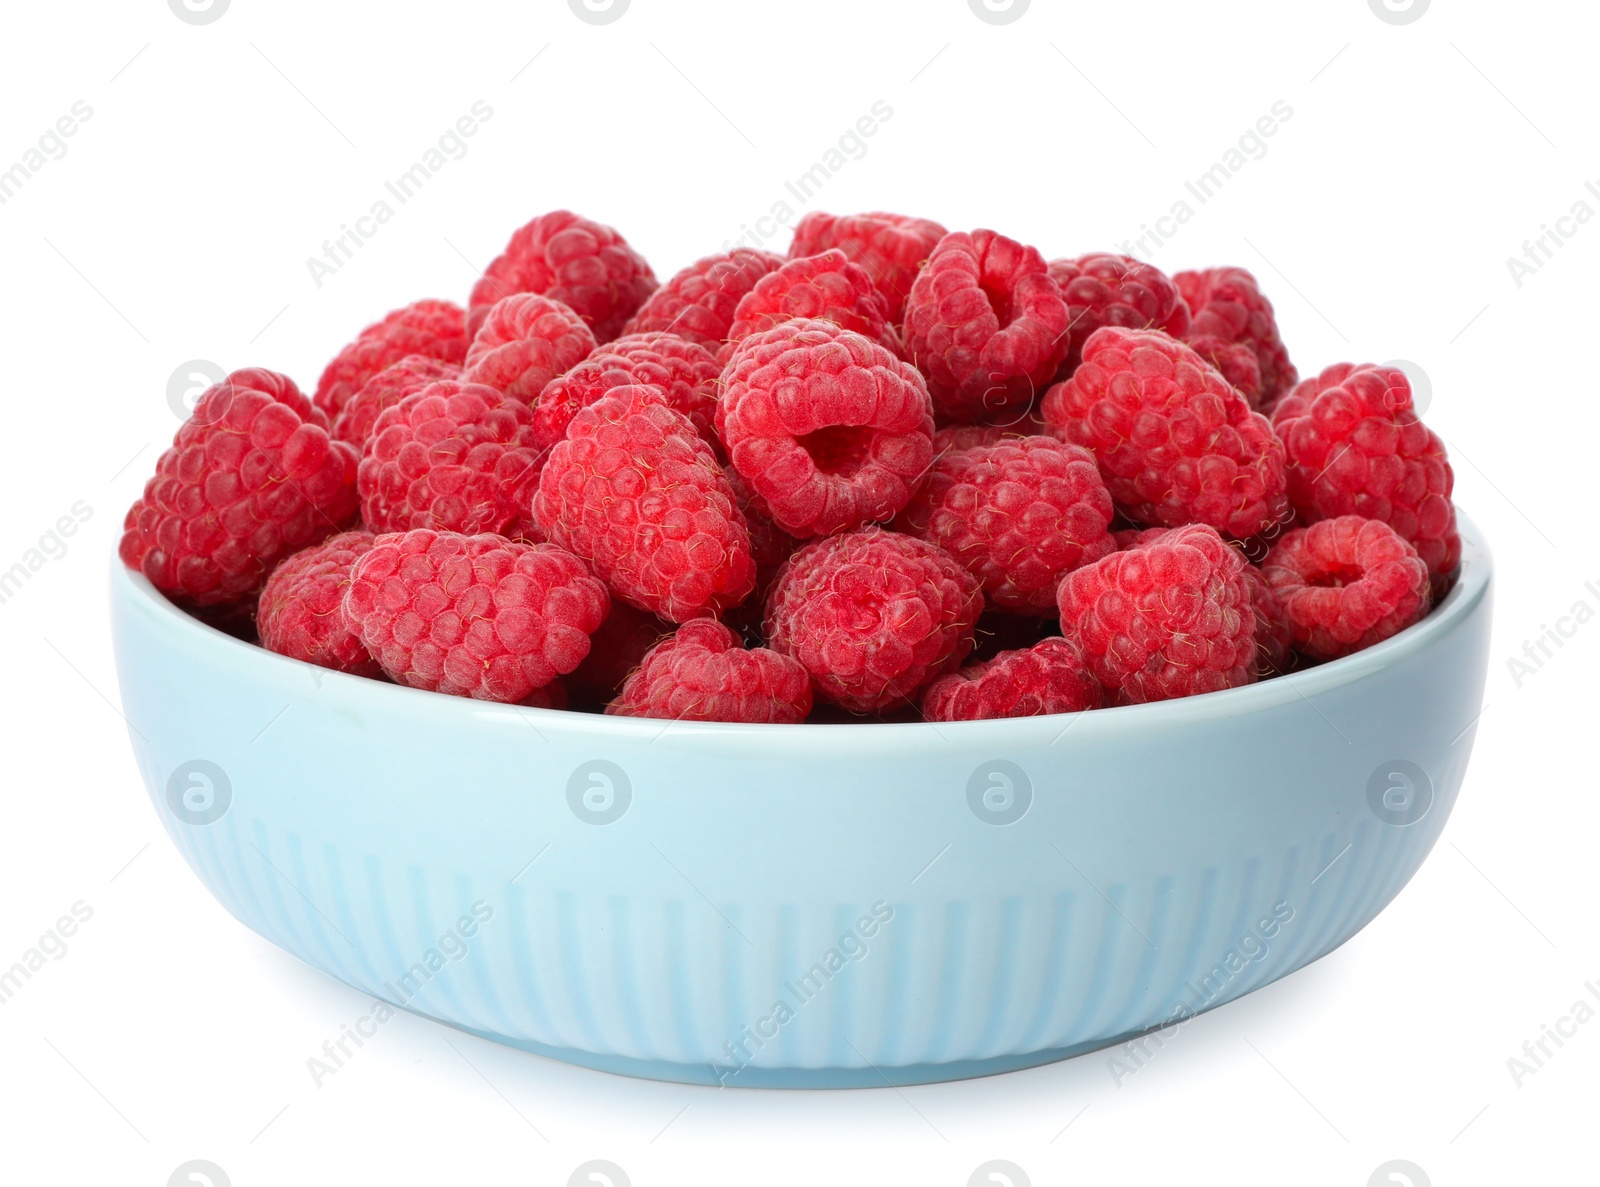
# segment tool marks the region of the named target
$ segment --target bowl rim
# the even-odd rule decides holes
[[[1028,743],[1037,739],[1043,727],[1058,740],[1069,728],[1080,737],[1103,730],[1144,733],[1170,725],[1219,721],[1304,700],[1370,677],[1425,650],[1455,630],[1483,603],[1492,583],[1494,560],[1475,523],[1458,508],[1456,514],[1462,542],[1462,562],[1451,590],[1426,617],[1388,639],[1351,655],[1265,681],[1166,701],[1037,716],[949,722],[842,722],[779,724],[674,721],[517,706],[448,695],[326,669],[318,669],[317,696],[355,702],[380,711],[386,704],[404,716],[424,711],[443,724],[513,717],[551,728],[570,727],[583,734],[601,733],[619,740],[655,742],[668,730],[747,741],[752,735],[789,744],[798,737],[817,738],[829,731],[844,731],[858,742],[913,739],[931,732],[948,742]],[[223,659],[257,669],[277,680],[294,678],[316,666],[240,640],[194,617],[162,595],[144,575],[122,563],[114,543],[110,558],[110,597],[125,602],[165,630],[191,636],[197,646],[217,646]]]

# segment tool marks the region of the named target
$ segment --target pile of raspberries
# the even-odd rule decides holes
[[[1461,554],[1445,447],[1418,418],[1406,374],[1392,366],[1340,363],[1300,381],[1255,277],[1237,266],[1174,274],[1114,253],[1055,260],[1003,235],[885,213],[804,216],[787,257],[745,247],[703,258],[662,282],[614,229],[560,210],[522,226],[473,288],[466,306],[422,299],[367,327],[331,361],[309,397],[282,373],[238,369],[204,393],[126,518],[120,556],[179,606],[277,653],[342,672],[460,696],[544,708],[703,721],[961,720],[1069,712],[1219,691],[1362,650],[1415,623],[1449,587]]]

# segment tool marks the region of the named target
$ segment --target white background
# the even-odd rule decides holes
[[[1586,625],[1519,687],[1506,662],[1580,599],[1600,608],[1595,530],[1597,219],[1518,286],[1505,260],[1600,184],[1590,5],[1438,0],[1415,24],[1387,24],[1362,1],[1119,4],[1038,0],[1015,24],[987,25],[961,0],[781,4],[639,1],[614,25],[590,26],[557,0],[342,4],[238,0],[212,25],[185,24],[161,1],[7,5],[0,42],[0,170],[82,99],[94,114],[0,211],[0,339],[4,344],[1,568],[9,567],[79,500],[93,517],[1,610],[8,780],[0,836],[0,962],[8,966],[79,899],[94,917],[0,1013],[0,1181],[161,1185],[185,1159],[213,1159],[236,1184],[561,1183],[585,1159],[611,1159],[640,1187],[656,1184],[962,1184],[984,1159],[1013,1160],[1034,1182],[1363,1185],[1386,1159],[1412,1159],[1435,1185],[1593,1182],[1600,1019],[1586,1026],[1519,1088],[1505,1064],[1600,979],[1592,847],[1597,830],[1594,683],[1600,625]],[[1428,414],[1456,461],[1457,497],[1486,533],[1500,566],[1494,652],[1475,756],[1457,811],[1424,870],[1373,925],[1321,963],[1193,1023],[1137,1078],[1115,1087],[1102,1055],[970,1084],[845,1093],[724,1092],[619,1079],[553,1064],[401,1015],[319,1090],[304,1061],[364,1009],[364,997],[276,950],[225,915],[173,851],[141,787],[119,717],[105,611],[105,570],[124,512],[176,426],[166,384],[185,359],[282,368],[309,390],[326,358],[371,319],[421,295],[460,299],[515,226],[543,210],[566,206],[619,227],[664,276],[741,233],[880,98],[894,114],[817,196],[813,208],[905,210],[962,230],[987,225],[1058,256],[1117,246],[1157,219],[1279,99],[1293,117],[1152,259],[1167,269],[1237,262],[1261,277],[1302,374],[1339,360],[1414,360],[1432,381]],[[495,112],[468,146],[321,288],[305,265],[480,98]]]

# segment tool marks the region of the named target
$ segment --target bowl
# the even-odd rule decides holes
[[[110,598],[122,701],[142,778],[169,836],[203,883],[237,919],[278,946],[376,999],[504,1044],[591,1068],[672,1081],[758,1087],[845,1087],[942,1081],[1022,1068],[1125,1042],[1116,1062],[1133,1069],[1192,1016],[1248,993],[1329,953],[1371,921],[1415,873],[1441,833],[1463,780],[1481,706],[1490,626],[1491,558],[1466,520],[1460,580],[1426,619],[1365,652],[1265,683],[1163,703],[989,722],[770,726],[684,723],[499,706],[329,672],[243,643],[186,615],[113,557]]]

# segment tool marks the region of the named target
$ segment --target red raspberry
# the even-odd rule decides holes
[[[1288,453],[1288,497],[1306,522],[1350,514],[1384,521],[1415,547],[1429,569],[1439,593],[1459,563],[1461,546],[1452,501],[1453,473],[1442,441],[1420,421],[1413,404],[1410,382],[1399,368],[1340,363],[1301,383],[1273,409],[1273,423]]]
[[[1087,668],[1075,646],[1063,638],[1055,637],[1043,640],[1029,649],[1003,651],[992,659],[935,680],[923,694],[922,709],[928,721],[978,720],[1074,712],[1098,708],[1103,704],[1103,690]]]
[[[753,490],[746,479],[729,464],[724,470],[737,504],[749,527],[751,540],[752,555],[759,570],[775,569],[801,545],[802,541],[786,532],[774,522],[765,503]]]
[[[760,249],[736,248],[730,252],[707,256],[681,270],[655,291],[626,325],[623,332],[633,334],[655,331],[669,332],[698,343],[715,352],[726,338],[739,302],[763,276],[784,265],[783,258]]]
[[[1259,680],[1283,674],[1294,666],[1295,659],[1289,623],[1280,601],[1255,565],[1246,563],[1240,572],[1250,589],[1255,620],[1255,636],[1257,645],[1256,674]],[[1176,529],[1149,528],[1116,531],[1112,534],[1120,551],[1143,547]]]
[[[680,626],[674,634],[656,645],[624,684],[620,695],[606,709],[607,714],[684,720],[756,723],[800,723],[813,708],[809,675],[798,661],[764,647],[745,650],[732,630],[713,619],[695,619]]]
[[[1073,259],[1056,259],[1048,264],[1049,275],[1056,281],[1070,314],[1070,346],[1062,368],[1062,378],[1066,378],[1080,361],[1084,343],[1095,330],[1107,324],[1132,329],[1156,329],[1181,338],[1189,327],[1190,313],[1175,283],[1161,269],[1129,257],[1111,253],[1093,253]]]
[[[666,405],[657,388],[637,385],[617,388],[577,413],[546,463],[533,502],[534,517],[549,539],[588,560],[622,600],[677,622],[737,605],[752,591],[756,577],[748,530],[720,464],[685,416]]]
[[[1283,449],[1265,418],[1251,411],[1243,397],[1186,345],[1158,331],[1134,331],[1106,326],[1091,336],[1074,377],[1049,389],[1043,403],[1043,415],[1066,439],[1089,449],[1095,456],[1114,500],[1124,513],[1141,524],[1173,526],[1200,521],[1241,540],[1269,531],[1289,518]]]
[[[359,483],[364,523],[380,534],[423,528],[468,534],[486,532],[505,533],[525,511],[538,478],[542,452],[535,445],[531,410],[517,398],[480,384],[440,380],[381,413],[360,464]]]
[[[896,327],[903,321],[906,301],[921,266],[947,232],[938,222],[883,212],[839,216],[813,211],[804,216],[796,226],[789,254],[791,260],[815,255],[835,247],[867,272],[886,303],[886,317]]]
[[[472,289],[467,318],[468,333],[476,335],[492,306],[512,294],[526,292],[547,296],[575,310],[599,342],[610,341],[656,287],[657,281],[647,262],[614,229],[561,209],[537,217],[515,232],[503,253],[494,260]]]
[[[1332,659],[1359,651],[1391,636],[1420,619],[1429,609],[1428,569],[1414,548],[1390,526],[1377,520],[1349,514],[1288,531],[1271,550],[1262,566],[1262,575],[1279,598],[1292,630],[1294,646],[1315,659]]]
[[[990,606],[1023,614],[1045,614],[1056,606],[1055,590],[1065,572],[1110,554],[1116,548],[1107,528],[1113,517],[1112,501],[1091,454],[1081,448],[1046,437],[1031,437],[945,454],[936,461],[925,486],[904,511],[896,526],[912,535],[939,545],[979,579]]]
[[[814,256],[794,259],[762,277],[738,304],[727,338],[716,357],[725,364],[737,343],[752,335],[798,317],[826,320],[875,340],[899,357],[903,353],[898,335],[886,321],[887,307],[867,272],[835,248]]]
[[[1116,553],[1067,574],[1060,586],[1058,598],[1063,636],[1077,644],[1094,675],[1119,704],[1158,701],[1247,684],[1255,680],[1254,610],[1240,555],[1213,528],[1198,524],[1175,529],[1144,545]]]
[[[668,404],[688,417],[704,438],[715,447],[720,447],[713,426],[721,367],[707,348],[673,334],[655,332],[622,337],[598,348],[574,368],[546,384],[533,409],[538,440],[547,449],[562,441],[573,414],[616,387],[645,383],[660,388]]]
[[[419,355],[409,355],[374,375],[346,402],[332,422],[332,435],[361,449],[370,435],[381,412],[438,380],[459,380],[463,371],[459,366]]]
[[[253,598],[274,566],[282,559],[352,524],[357,514],[356,451],[347,443],[329,439],[326,416],[286,377],[262,368],[235,371],[202,395],[126,517],[118,554],[128,566],[139,569],[157,588],[175,600],[198,606],[220,606]]]
[[[1222,374],[1245,398],[1252,408],[1264,411],[1261,387],[1261,366],[1254,350],[1249,344],[1227,341],[1212,334],[1188,339],[1192,349]]]
[[[779,572],[766,603],[766,632],[771,648],[799,660],[809,673],[820,695],[854,712],[868,713],[907,703],[930,679],[957,668],[972,648],[974,627],[984,602],[976,579],[938,547],[899,533],[871,528],[816,540],[795,553]]]
[[[614,601],[609,616],[592,636],[589,654],[565,681],[573,696],[602,707],[617,695],[627,678],[654,646],[673,631],[674,625],[621,601]]]
[[[717,429],[735,466],[781,528],[796,536],[822,535],[892,518],[909,500],[932,460],[932,407],[925,384],[916,370],[879,344],[827,321],[795,320],[746,338],[736,349],[723,375],[723,395],[716,412]]]
[[[1265,679],[1288,672],[1294,665],[1292,625],[1282,602],[1258,567],[1247,563],[1241,571],[1250,590],[1255,620],[1255,637],[1257,645],[1256,672],[1258,679]]]
[[[927,377],[928,386],[941,413],[957,421],[991,419],[1028,406],[1053,377],[1069,346],[1069,312],[1040,252],[989,230],[950,233],[939,241],[913,285],[906,309],[903,336],[907,353]]]
[[[419,355],[459,365],[465,360],[470,337],[465,327],[465,311],[449,301],[425,299],[391,312],[378,322],[367,327],[328,364],[319,380],[313,403],[332,419],[372,376],[410,355]]]
[[[514,294],[491,307],[467,353],[464,378],[469,383],[489,385],[531,406],[550,381],[569,370],[596,349],[594,336],[574,310],[556,300],[532,293]]]
[[[290,556],[275,568],[262,589],[257,609],[257,623],[261,645],[273,652],[334,670],[375,678],[382,670],[343,617],[342,604],[355,561],[369,551],[377,538],[369,531],[357,530],[342,533]]]
[[[1205,343],[1208,355],[1214,356],[1221,344],[1241,343],[1250,347],[1255,353],[1259,369],[1259,405],[1268,406],[1295,384],[1298,375],[1278,332],[1273,307],[1250,272],[1240,267],[1222,267],[1199,271],[1178,272],[1173,278],[1192,313],[1188,338]]]
[[[343,612],[388,676],[403,685],[480,699],[516,704],[580,664],[610,605],[606,590],[577,557],[555,546],[519,544],[491,534],[469,535],[423,529],[380,536],[370,551],[355,562]]]

